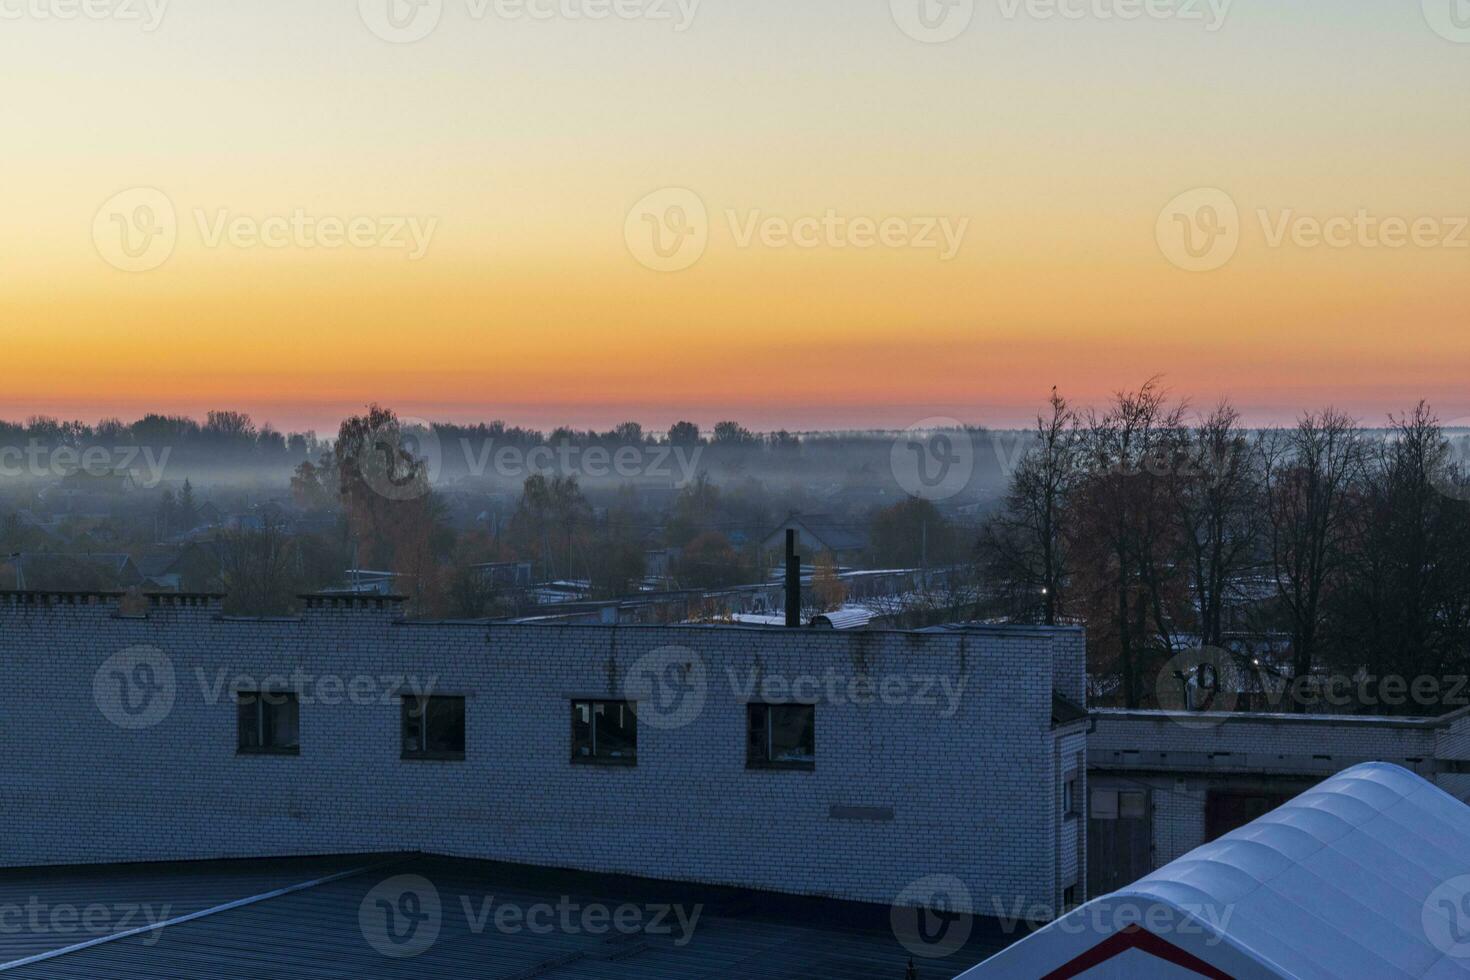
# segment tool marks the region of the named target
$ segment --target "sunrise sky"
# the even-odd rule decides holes
[[[373,0],[173,0],[154,30],[124,18],[144,0],[113,0],[115,18],[50,18],[61,0],[0,0],[5,233],[0,238],[0,418],[45,413],[80,418],[235,407],[282,427],[327,429],[373,399],[412,416],[556,426],[737,418],[754,428],[901,427],[935,415],[998,425],[1026,420],[1054,383],[1082,403],[1161,373],[1172,390],[1205,404],[1226,393],[1262,423],[1330,402],[1372,420],[1428,397],[1446,421],[1470,416],[1470,232],[1455,217],[1470,214],[1469,42],[1432,25],[1438,0],[1237,0],[1214,32],[1206,3],[1180,0],[1206,19],[1104,17],[1114,0],[1072,0],[1080,19],[1041,19],[1024,3],[981,0],[968,27],[948,43],[924,43],[901,30],[888,0],[702,0],[684,31],[675,0],[622,0],[648,17],[511,16],[466,0],[445,0],[437,28],[415,43],[393,43],[373,33]],[[740,242],[751,216],[789,222],[830,212],[847,221],[901,218],[915,235],[929,218],[968,223],[957,255],[945,262],[937,249]],[[272,248],[211,236],[221,219],[259,221],[300,211],[314,219],[369,219],[384,238],[400,217],[434,228],[420,259],[397,247]],[[1197,187],[1221,189],[1238,208],[1238,249],[1212,272],[1180,269],[1158,234],[1165,205]],[[707,248],[689,268],[663,273],[641,263],[636,204],[665,187],[691,190],[707,210]],[[105,204],[139,187],[160,191],[175,210],[173,249],[155,269],[122,271]],[[1423,242],[1395,248],[1355,231],[1341,247],[1270,239],[1279,222],[1359,214],[1420,222]]]

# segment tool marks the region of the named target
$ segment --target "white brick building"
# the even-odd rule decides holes
[[[317,598],[298,619],[226,619],[210,597],[154,597],[146,614],[124,614],[115,597],[0,593],[0,655],[8,679],[0,690],[0,743],[7,761],[0,866],[415,851],[886,903],[925,875],[956,876],[982,914],[1013,901],[1053,908],[1082,897],[1086,823],[1073,813],[1086,798],[1087,721],[1056,706],[1084,698],[1083,636],[1073,629],[1000,628],[918,633],[762,629],[547,626],[401,622],[392,601],[362,597]],[[636,764],[573,764],[573,702],[637,700]],[[813,705],[814,763],[753,769],[751,703],[781,699]],[[462,711],[462,758],[408,759],[404,693],[442,696]],[[236,695],[256,691],[296,695],[292,753],[256,754],[240,750],[247,722]]]

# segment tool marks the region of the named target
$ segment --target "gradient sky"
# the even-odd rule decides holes
[[[57,0],[0,0],[18,19],[0,19],[5,232],[0,238],[0,417],[45,413],[83,417],[238,407],[282,427],[334,428],[336,419],[374,399],[412,416],[583,425],[736,417],[754,427],[905,426],[934,415],[1000,425],[1027,419],[1054,383],[1082,403],[1161,373],[1171,389],[1203,404],[1229,393],[1258,422],[1332,402],[1372,421],[1427,396],[1446,420],[1470,416],[1470,248],[1269,248],[1255,212],[1416,218],[1470,215],[1470,127],[1465,106],[1470,49],[1431,30],[1418,0],[1237,0],[1220,31],[1177,19],[1043,21],[983,0],[968,31],[946,44],[922,44],[899,31],[886,0],[703,0],[687,32],[656,20],[472,20],[465,0],[448,0],[440,28],[417,44],[387,44],[366,28],[355,0],[173,0],[154,33],[131,22],[39,19],[28,10]],[[436,236],[420,262],[395,250],[207,247],[194,211],[263,217],[300,208],[313,215],[438,218]],[[928,250],[738,247],[724,212],[795,218],[831,210],[852,218],[946,216],[970,221],[962,252],[947,263]],[[137,186],[164,190],[179,213],[178,247],[161,268],[134,274],[110,267],[92,239],[95,213],[114,194]],[[689,270],[661,274],[638,264],[623,236],[630,207],[665,186],[694,189],[710,210],[709,250]],[[1154,237],[1161,208],[1197,186],[1225,189],[1241,209],[1240,249],[1224,268],[1199,274],[1174,267]]]

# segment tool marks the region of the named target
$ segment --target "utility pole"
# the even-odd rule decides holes
[[[921,521],[921,581],[923,584],[923,588],[927,591],[929,583],[927,575],[927,520]]]

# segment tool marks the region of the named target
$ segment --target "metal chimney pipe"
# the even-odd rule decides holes
[[[801,558],[796,552],[797,531],[789,528],[786,533],[786,557],[785,590],[786,624],[787,628],[799,628],[801,624]]]

